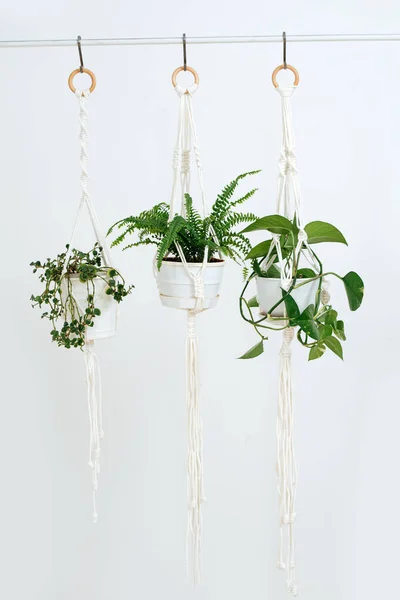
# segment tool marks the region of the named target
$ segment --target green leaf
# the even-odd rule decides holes
[[[325,318],[325,324],[330,326],[335,327],[336,322],[338,314],[338,312],[332,309],[326,313]]]
[[[314,319],[314,311],[315,313],[314,305],[311,304],[306,308],[297,320],[297,324],[307,335],[316,340],[320,339],[319,338],[319,332],[318,327]]]
[[[283,292],[285,306],[286,308],[287,317],[291,320],[297,320],[300,316],[300,311],[297,304],[293,298],[290,294],[286,295],[285,296],[286,292]]]
[[[343,350],[342,346],[340,342],[337,338],[331,336],[324,339],[324,342],[329,349],[343,360]]]
[[[320,221],[309,222],[305,227],[305,230],[307,234],[308,238],[308,243],[312,244],[324,242],[334,242],[343,243],[347,245],[347,242],[342,233],[334,226],[328,223]]]
[[[271,265],[268,269],[267,271],[261,271],[261,276],[267,278],[279,278],[280,280],[281,275],[279,270],[278,269],[278,268],[273,265]]]
[[[259,304],[256,296],[255,296],[251,298],[247,303],[250,308],[254,308],[259,306]]]
[[[354,272],[350,272],[342,278],[344,283],[348,299],[350,310],[353,311],[357,310],[361,305],[363,299],[364,291],[364,284],[362,280],[358,274]]]
[[[302,268],[297,271],[296,278],[298,279],[311,278],[316,277],[317,274],[316,273],[313,269],[307,268]]]
[[[101,314],[101,313],[100,309],[96,308],[95,308],[93,312],[94,312],[95,315],[100,316]]]
[[[335,335],[341,340],[345,342],[346,338],[344,327],[344,323],[342,320],[338,320],[340,321],[337,321],[336,326],[334,331]]]
[[[268,254],[270,246],[273,240],[269,239],[260,243],[253,247],[246,257],[246,259],[249,259],[265,257]]]
[[[241,233],[246,233],[259,230],[267,230],[273,233],[281,234],[285,234],[292,231],[293,227],[292,223],[286,218],[280,215],[271,215],[259,219],[244,229]]]
[[[249,359],[254,358],[258,356],[263,353],[264,349],[263,344],[263,339],[262,341],[255,345],[251,348],[244,354],[240,357],[238,358],[241,359]]]
[[[309,361],[317,359],[323,356],[324,353],[326,348],[325,348],[324,344],[320,343],[319,343],[315,345],[310,349],[308,361],[309,359]]]
[[[319,329],[319,333],[320,339],[325,341],[325,339],[331,336],[332,336],[333,330],[332,326],[328,325],[324,324],[326,325],[322,325]]]

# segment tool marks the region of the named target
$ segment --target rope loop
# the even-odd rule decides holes
[[[187,88],[184,88],[178,84],[174,88],[179,97],[181,97],[185,95],[186,94],[192,97],[193,95],[197,90],[199,86],[195,83],[192,84],[192,85]]]
[[[292,85],[288,86],[280,87],[279,86],[275,88],[282,98],[283,99],[290,98],[296,88],[296,86]]]

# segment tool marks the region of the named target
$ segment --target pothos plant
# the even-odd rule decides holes
[[[117,222],[110,228],[108,235],[117,230],[123,230],[110,245],[115,246],[125,243],[131,234],[136,234],[135,241],[124,246],[124,250],[138,246],[152,245],[156,246],[156,261],[159,270],[164,259],[180,261],[177,245],[181,248],[187,262],[198,263],[203,261],[206,248],[208,248],[208,262],[216,260],[216,255],[220,253],[234,260],[243,266],[245,258],[251,249],[251,243],[245,235],[235,230],[236,226],[240,224],[253,222],[257,217],[252,213],[236,212],[234,209],[252,197],[258,189],[253,189],[238,199],[233,199],[233,195],[241,180],[260,171],[252,171],[239,176],[227,185],[217,197],[208,216],[202,218],[194,206],[192,198],[189,194],[185,194],[185,212],[184,216],[177,214],[170,220],[169,215],[170,209],[168,204],[164,202],[158,204],[149,210],[144,211],[137,216],[131,216]]]
[[[297,327],[297,339],[301,345],[309,350],[309,361],[322,357],[327,348],[343,360],[343,350],[341,342],[346,340],[344,321],[338,318],[338,313],[331,304],[321,304],[322,284],[325,276],[334,276],[343,282],[351,312],[357,310],[361,305],[364,293],[364,285],[362,279],[356,272],[352,271],[343,276],[331,271],[326,272],[320,259],[311,246],[326,242],[348,244],[342,233],[333,225],[320,221],[314,221],[307,224],[304,229],[307,236],[307,247],[303,242],[300,252],[296,252],[299,230],[296,217],[292,221],[280,215],[270,215],[257,220],[242,231],[243,234],[258,230],[265,230],[273,234],[278,242],[282,258],[281,262],[276,246],[272,244],[272,238],[255,245],[247,255],[247,259],[251,260],[252,268],[240,297],[240,312],[244,320],[252,325],[261,340],[240,358],[247,359],[256,357],[264,351],[264,341],[268,339],[265,333],[269,330],[281,330],[291,327]],[[283,268],[285,275],[291,282],[287,290],[281,288],[281,297],[263,314],[254,317],[252,309],[258,308],[259,304],[256,296],[247,301],[244,295],[251,281],[256,277],[280,279]],[[317,281],[318,285],[314,301],[301,312],[292,294],[296,290]],[[312,253],[313,262],[318,268],[301,267],[300,260],[305,249]],[[285,310],[285,317],[273,318],[272,313],[281,304]],[[266,258],[268,269],[263,267]]]
[[[55,259],[48,258],[44,261],[35,261],[29,264],[33,267],[33,273],[39,273],[39,279],[45,288],[40,294],[31,296],[32,306],[44,309],[40,318],[48,319],[52,323],[51,337],[58,345],[67,348],[83,348],[85,341],[87,328],[94,326],[95,319],[101,315],[101,311],[96,305],[96,286],[101,282],[106,285],[105,293],[119,303],[131,292],[133,286],[127,286],[121,274],[115,269],[103,264],[102,248],[97,242],[90,251],[85,253],[73,248],[65,266],[69,245],[66,245],[66,252],[57,255]],[[81,283],[86,286],[86,298],[84,308],[79,305],[73,293],[72,277],[77,277]]]

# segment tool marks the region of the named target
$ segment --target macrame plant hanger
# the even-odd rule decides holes
[[[198,339],[196,331],[196,315],[205,310],[204,299],[204,274],[208,261],[208,250],[206,246],[202,263],[197,270],[190,269],[182,249],[177,242],[176,248],[187,275],[192,282],[194,303],[193,308],[187,310],[186,367],[186,389],[188,452],[187,477],[188,512],[187,539],[187,562],[188,574],[195,585],[200,583],[202,538],[202,519],[201,508],[205,500],[203,478],[203,452],[202,423],[200,413],[200,390],[198,360]],[[186,64],[186,50],[184,41],[184,66],[176,68],[172,76],[172,82],[179,99],[179,110],[178,131],[173,163],[173,183],[169,216],[170,222],[177,213],[185,217],[185,194],[190,193],[191,165],[191,152],[193,151],[195,160],[201,196],[202,217],[209,215],[203,181],[203,175],[192,108],[192,96],[198,88],[199,80],[197,72]],[[187,89],[181,87],[177,82],[177,74],[187,70],[194,76],[194,83]],[[211,227],[209,233],[218,244],[214,230]]]
[[[291,220],[295,219],[299,231],[297,245],[290,259],[284,259],[281,251],[279,234],[272,234],[272,241],[269,253],[263,262],[263,269],[267,270],[274,263],[273,252],[275,248],[281,273],[281,288],[288,291],[292,282],[293,265],[298,265],[301,258],[305,259],[318,273],[319,267],[309,246],[304,226],[299,178],[297,169],[291,111],[291,97],[299,82],[299,74],[294,67],[286,63],[286,37],[284,33],[284,63],[277,67],[272,74],[272,83],[281,97],[282,109],[282,144],[279,165],[277,205],[277,213]],[[280,357],[279,386],[277,420],[277,482],[279,501],[279,520],[280,534],[277,566],[286,572],[287,591],[294,596],[298,595],[295,572],[295,532],[297,476],[294,442],[294,416],[291,375],[291,342],[294,336],[294,327],[284,329]],[[277,81],[277,74],[283,69],[289,69],[295,76],[294,84],[281,87]],[[320,298],[325,305],[329,302],[329,295],[324,282]]]
[[[64,262],[63,275],[65,274],[70,256],[74,245],[79,225],[86,208],[95,234],[96,240],[100,246],[104,264],[111,266],[111,262],[108,247],[88,191],[88,126],[87,100],[96,87],[96,78],[93,72],[83,66],[80,35],[77,40],[81,66],[71,73],[68,80],[69,87],[79,101],[80,144],[81,188],[81,197],[69,245]],[[90,432],[89,455],[88,464],[92,470],[93,522],[97,524],[98,518],[96,503],[96,494],[98,487],[98,477],[100,470],[100,441],[104,436],[102,418],[102,394],[99,361],[94,349],[94,340],[87,330],[86,334],[85,345],[83,349],[86,368],[88,409]],[[73,82],[75,77],[79,73],[86,73],[91,79],[90,89],[82,90],[76,89]],[[80,310],[84,311],[86,307],[82,306]],[[105,287],[101,293],[105,294]]]

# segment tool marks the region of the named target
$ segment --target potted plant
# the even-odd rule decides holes
[[[245,258],[251,248],[248,238],[242,233],[236,231],[237,225],[254,221],[257,217],[252,213],[235,212],[235,207],[242,204],[254,195],[256,189],[251,190],[237,200],[232,198],[240,181],[248,176],[260,172],[255,171],[240,175],[226,186],[213,204],[210,214],[202,218],[194,206],[192,198],[188,193],[184,194],[184,215],[177,214],[171,218],[168,203],[160,203],[136,216],[131,216],[117,222],[110,228],[108,235],[117,230],[123,230],[113,242],[112,246],[123,244],[131,234],[136,234],[134,241],[126,245],[124,249],[145,245],[156,245],[155,272],[161,301],[164,306],[192,310],[196,306],[196,276],[201,273],[203,277],[204,291],[203,309],[211,308],[216,305],[223,276],[224,256],[232,259],[243,266]]]
[[[58,345],[67,348],[82,348],[86,342],[113,336],[116,330],[117,305],[131,292],[133,286],[126,286],[125,281],[117,270],[103,263],[102,247],[97,244],[87,253],[74,249],[69,254],[69,245],[65,246],[67,251],[60,254],[54,259],[47,258],[44,262],[36,261],[31,263],[34,273],[39,273],[39,280],[45,287],[40,294],[31,296],[32,306],[45,310],[40,317],[50,320],[52,326],[51,337]]]
[[[357,310],[362,303],[364,292],[364,285],[360,276],[352,270],[343,277],[334,272],[325,272],[321,261],[312,247],[316,244],[326,242],[347,243],[342,233],[333,225],[320,221],[309,222],[303,229],[299,229],[296,215],[292,221],[280,215],[270,215],[257,220],[242,231],[242,235],[257,230],[267,230],[272,234],[270,239],[265,240],[253,247],[246,257],[252,261],[252,269],[240,297],[240,310],[242,318],[254,327],[261,340],[240,358],[245,359],[253,358],[263,353],[266,330],[283,330],[290,327],[297,327],[297,339],[301,345],[309,350],[309,361],[322,357],[327,348],[343,359],[342,341],[346,340],[344,324],[331,304],[323,283],[326,276],[334,276],[343,282],[351,312]],[[243,296],[253,278],[256,282],[257,295],[249,300]],[[252,309],[259,309],[259,316],[254,318]],[[301,264],[306,257],[307,265]]]

